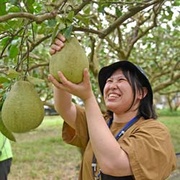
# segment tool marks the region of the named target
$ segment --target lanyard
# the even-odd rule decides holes
[[[129,121],[117,134],[115,137],[116,141],[117,140],[130,128],[133,124],[139,120],[140,116],[138,115],[136,116]],[[93,158],[91,166],[92,166],[93,176],[95,180],[99,180],[101,175],[101,171],[99,171],[99,172],[96,176],[97,166],[97,161],[95,156],[93,153]],[[108,122],[107,124],[110,129],[111,124],[112,126],[113,118],[111,118]]]
[[[115,137],[116,141],[117,140],[132,126],[137,120],[138,122],[138,120],[140,116],[136,116],[130,120],[118,133]],[[111,118],[108,123],[108,124],[109,129],[113,121],[113,118]]]

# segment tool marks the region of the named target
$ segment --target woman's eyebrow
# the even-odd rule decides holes
[[[113,76],[113,75],[108,78],[108,79],[111,78],[125,78],[125,76],[120,74],[121,75],[117,75]]]

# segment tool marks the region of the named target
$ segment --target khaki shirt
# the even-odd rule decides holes
[[[170,135],[167,128],[160,122],[156,120],[151,119],[145,120],[141,117],[139,121],[138,121],[126,131],[124,135],[118,140],[120,146],[127,154],[129,158],[133,174],[136,180],[165,180],[171,173],[176,167],[176,158]],[[79,180],[93,180],[92,169],[91,165],[92,161],[93,153],[90,140],[89,139],[88,132],[85,113],[84,109],[77,105],[77,111],[76,126],[75,130],[66,123],[64,123],[62,136],[64,141],[68,143],[79,147],[83,149],[84,155],[83,153],[81,168],[79,176]],[[124,127],[125,123],[113,123],[110,129],[112,133],[115,135]]]

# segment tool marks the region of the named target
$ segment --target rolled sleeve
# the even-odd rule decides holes
[[[85,148],[87,144],[89,139],[87,125],[85,111],[83,107],[76,105],[77,113],[76,119],[75,122],[75,129],[74,129],[65,122],[64,121],[62,132],[62,137],[65,142],[72,145],[79,147],[83,149],[85,149]]]

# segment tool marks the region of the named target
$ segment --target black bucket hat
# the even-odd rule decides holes
[[[126,61],[119,61],[112,64],[108,66],[103,67],[99,72],[98,77],[98,81],[100,90],[103,96],[103,91],[106,81],[113,73],[115,71],[118,69],[126,70],[132,72],[136,73],[139,78],[140,82],[142,83],[143,87],[146,87],[148,91],[149,99],[150,97],[151,104],[153,104],[153,94],[151,86],[149,81],[146,75],[142,69],[129,61],[125,60]]]

